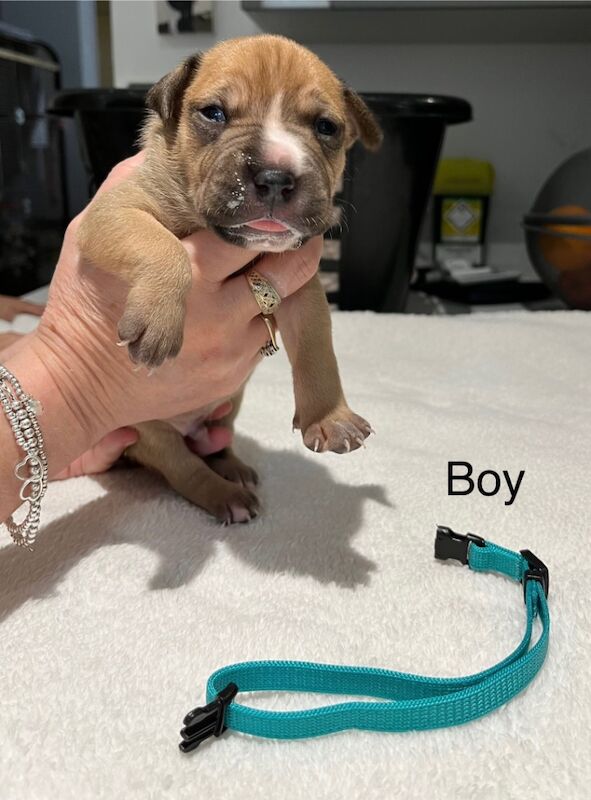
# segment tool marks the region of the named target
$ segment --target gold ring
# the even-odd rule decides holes
[[[281,297],[269,281],[265,278],[252,267],[244,273],[247,280],[262,314],[266,316],[273,314],[278,308],[281,303]]]
[[[270,338],[264,346],[260,348],[260,353],[265,356],[273,356],[279,349],[276,339],[274,321],[272,317],[270,318],[261,314],[261,318],[266,325]]]

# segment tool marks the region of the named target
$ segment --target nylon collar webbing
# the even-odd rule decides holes
[[[547,598],[549,578],[546,566],[529,551],[513,552],[472,534],[461,535],[444,526],[438,526],[435,544],[435,558],[457,559],[475,571],[496,572],[522,584],[526,610],[526,628],[521,642],[513,652],[498,664],[477,674],[455,678],[435,678],[377,668],[346,666],[293,661],[260,661],[239,663],[221,668],[210,676],[207,686],[207,705],[193,710],[185,717],[180,748],[184,753],[193,750],[206,738],[219,735],[227,729],[267,738],[292,739],[318,736],[349,729],[395,732],[430,729],[462,724],[487,714],[513,698],[533,680],[544,662],[549,642],[550,622]],[[299,711],[268,711],[244,706],[234,701],[236,693],[272,690],[360,696],[379,698],[379,702],[361,701],[340,703]],[[536,642],[531,644],[535,617],[541,620],[542,632]]]

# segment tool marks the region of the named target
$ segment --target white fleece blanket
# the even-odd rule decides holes
[[[264,361],[250,385],[240,418],[237,450],[260,471],[264,515],[252,525],[222,528],[168,490],[158,479],[136,468],[52,485],[44,502],[43,526],[35,553],[18,550],[4,537],[0,554],[1,676],[0,685],[0,796],[8,800],[243,798],[446,798],[588,799],[591,785],[591,646],[589,500],[591,446],[590,314],[561,312],[523,313],[445,318],[335,313],[335,340],[349,401],[376,429],[366,449],[344,456],[310,454],[291,431],[292,391],[285,354]],[[520,587],[507,580],[432,559],[435,522],[479,533],[511,549],[530,548],[550,566],[552,631],[550,653],[541,674],[523,694],[493,714],[462,727],[399,735],[352,731],[315,740],[276,742],[230,733],[186,757],[176,749],[183,714],[203,700],[206,678],[219,666],[248,659],[295,659],[377,666],[441,676],[466,675],[495,664],[513,649],[523,633],[524,609]],[[506,487],[496,496],[447,496],[447,461],[470,461],[476,470],[526,471],[516,501],[508,507]],[[269,708],[293,708],[325,703],[325,697],[267,695],[252,701]]]

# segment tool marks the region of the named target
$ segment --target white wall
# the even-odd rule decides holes
[[[16,2],[4,2],[0,4],[0,18],[4,21],[28,31],[54,48],[60,58],[62,86],[66,88],[96,86],[98,78],[98,66],[97,53],[94,41],[96,34],[94,12],[94,3],[86,0],[54,0],[50,3],[39,0],[20,0]]]
[[[259,29],[247,14],[241,11],[240,3],[230,0],[215,3],[215,29],[213,34],[185,34],[177,36],[158,35],[157,31],[156,6],[152,0],[111,0],[112,55],[115,86],[124,87],[131,83],[155,82],[192,51],[207,49],[221,39],[259,33]]]
[[[589,75],[591,64],[590,44],[448,44],[444,45],[410,44],[328,44],[311,46],[342,78],[359,90],[442,93],[460,96],[472,102],[475,122],[448,129],[444,154],[489,159],[497,170],[497,183],[490,222],[491,242],[516,244],[522,241],[519,222],[548,173],[570,154],[591,144],[591,111]],[[112,10],[114,76],[118,87],[133,82],[154,82],[191,51],[207,48],[219,39],[260,32],[250,17],[242,12],[237,2],[217,2],[215,9],[215,33],[166,38],[157,34],[154,3],[114,0]],[[508,262],[519,262],[524,258],[522,248],[497,249]]]

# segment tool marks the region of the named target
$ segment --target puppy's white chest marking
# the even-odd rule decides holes
[[[305,165],[305,154],[301,143],[296,136],[285,129],[282,119],[282,103],[283,97],[281,93],[276,95],[269,107],[267,116],[264,123],[263,146],[262,156],[265,162],[290,171],[296,176],[301,175]]]

